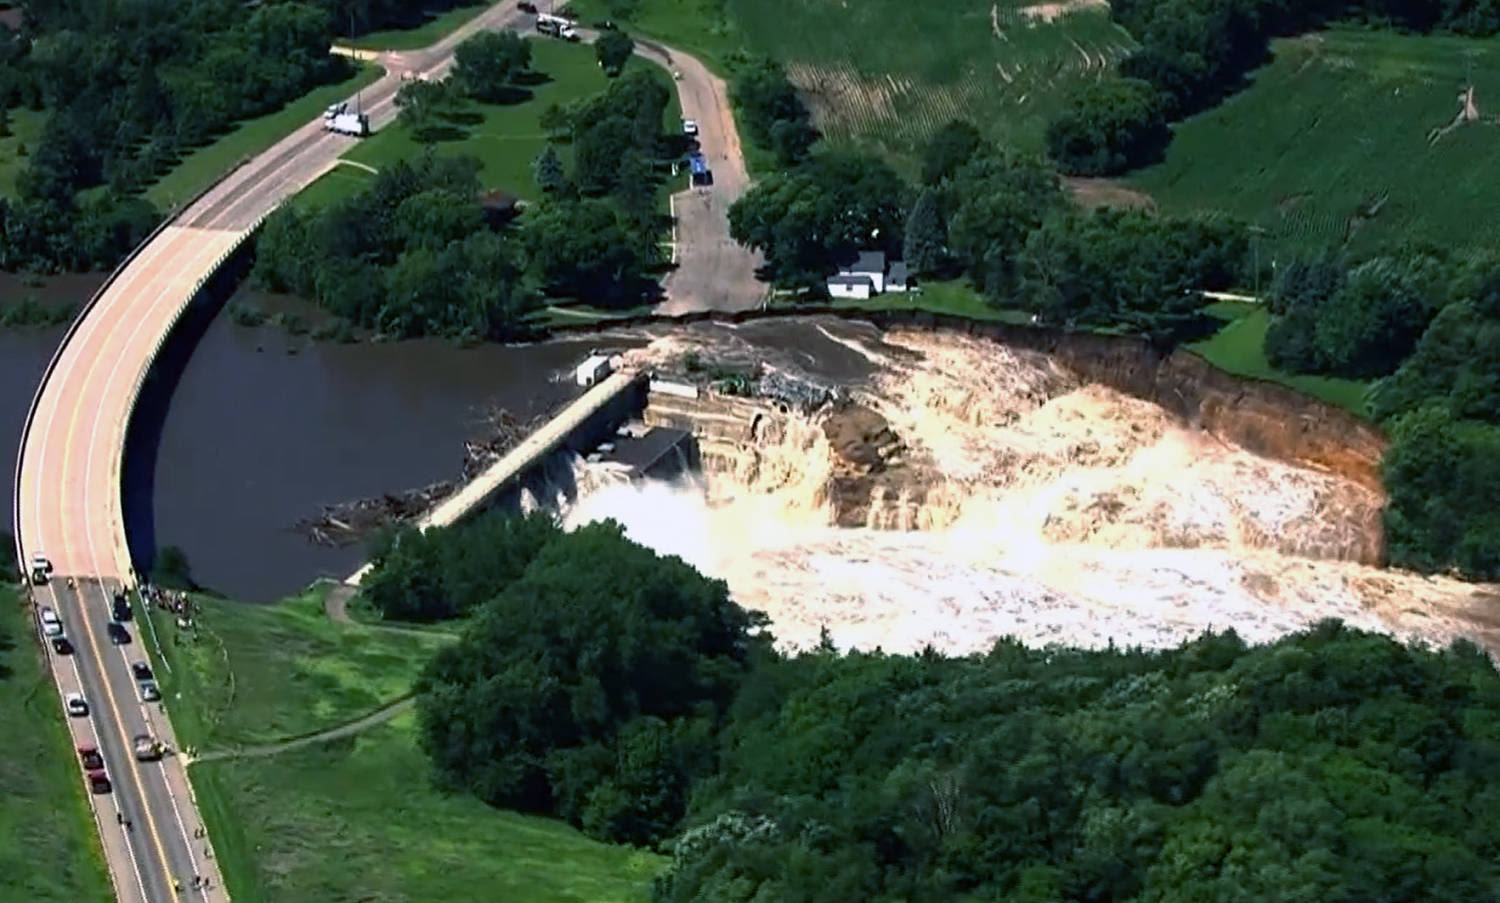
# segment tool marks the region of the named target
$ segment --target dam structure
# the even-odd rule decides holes
[[[634,427],[648,404],[652,379],[649,373],[623,368],[603,378],[499,458],[496,462],[416,520],[412,525],[421,530],[450,526],[486,508],[504,494],[545,469],[548,459],[561,450],[578,457],[586,455],[588,464],[625,481],[669,470],[695,467],[696,453],[688,444],[689,432],[666,425]],[[372,567],[367,563],[343,582],[358,587]]]

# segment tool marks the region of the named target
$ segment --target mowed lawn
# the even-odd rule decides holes
[[[65,725],[60,701],[33,633],[29,609],[23,607],[14,585],[0,586],[0,722],[7,736],[0,746],[0,900],[33,903],[103,902],[113,898],[78,766]]]
[[[198,762],[189,771],[229,889],[236,901],[372,900],[389,901],[467,900],[544,901],[641,901],[664,860],[649,853],[594,842],[560,822],[492,809],[469,796],[440,793],[432,786],[430,766],[417,744],[415,716],[409,712],[356,735],[269,756]],[[161,641],[174,668],[164,682],[183,743],[222,749],[246,741],[261,742],[338,726],[405,694],[431,652],[451,639],[444,633],[331,623],[322,612],[324,585],[273,606],[252,606],[205,598],[200,642],[177,644],[164,631]],[[159,613],[157,625],[170,632],[169,620]]]
[[[416,675],[435,650],[450,640],[445,634],[387,630],[359,624],[337,624],[328,619],[323,608],[326,583],[276,605],[261,606],[204,598],[198,641],[192,642],[184,634],[179,642],[169,614],[157,612],[153,620],[172,669],[160,675],[170,699],[182,692],[192,703],[174,714],[174,724],[184,743],[203,749],[227,749],[303,735],[353,720],[408,693]]]
[[[1187,349],[1194,352],[1221,369],[1235,375],[1277,382],[1304,393],[1344,408],[1360,416],[1366,416],[1364,405],[1369,386],[1366,382],[1333,377],[1293,374],[1274,368],[1265,357],[1264,340],[1270,321],[1270,313],[1263,306],[1239,302],[1219,302],[1208,306],[1207,312],[1223,320],[1225,325],[1207,339],[1187,345]]]
[[[1101,76],[1135,45],[1129,34],[1112,23],[1100,5],[1078,5],[1074,13],[1048,22],[1022,0],[961,0],[939,4],[889,0],[652,0],[574,0],[583,21],[612,16],[647,35],[701,55],[723,75],[737,51],[769,55],[785,64],[827,137],[835,143],[861,146],[908,164],[934,130],[952,118],[968,118],[997,141],[1040,150],[1046,120],[1072,85]]]
[[[1282,257],[1294,249],[1346,244],[1357,251],[1412,238],[1453,246],[1493,246],[1500,237],[1500,182],[1494,175],[1500,163],[1500,129],[1492,121],[1500,111],[1500,40],[1405,36],[1386,32],[1336,30],[1274,43],[1274,60],[1253,75],[1253,85],[1217,107],[1179,125],[1165,161],[1129,180],[1131,186],[1150,193],[1164,212],[1224,212],[1268,229],[1267,247]],[[1451,123],[1460,111],[1460,93],[1472,76],[1478,113],[1491,121],[1466,123],[1437,139],[1434,131]]]
[[[483,900],[510,903],[621,903],[647,900],[650,880],[664,862],[652,853],[594,842],[560,822],[492,809],[471,796],[442,794],[431,787],[429,762],[416,745],[415,715],[409,713],[355,736],[270,757],[200,763],[190,770],[200,801],[211,802],[219,817],[207,815],[235,903],[299,903],[310,900],[385,901]]]
[[[29,163],[29,154],[35,151],[45,122],[46,113],[23,108],[11,108],[8,113],[11,133],[8,137],[0,138],[0,197],[14,197],[17,176]]]

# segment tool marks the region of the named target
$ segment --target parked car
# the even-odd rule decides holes
[[[161,695],[158,686],[152,681],[142,681],[139,686],[141,697],[143,701],[147,702],[160,701]]]
[[[107,624],[107,632],[111,643],[115,645],[125,645],[131,643],[131,638],[129,633],[122,625],[117,622],[112,621]]]
[[[106,772],[102,769],[90,770],[87,774],[87,780],[89,788],[94,794],[106,794],[112,792],[112,786]]]
[[[53,572],[53,567],[49,559],[43,553],[35,553],[31,558],[32,577],[33,583],[37,585],[47,584],[49,575]]]
[[[132,610],[128,599],[126,595],[123,591],[117,591],[114,597],[112,605],[112,611],[114,619],[120,622],[132,620]]]
[[[61,636],[64,631],[59,616],[51,607],[41,607],[39,614],[39,619],[43,627],[44,634],[49,637]]]
[[[84,696],[80,693],[70,693],[65,696],[65,706],[69,716],[80,717],[88,716],[89,708]]]
[[[56,636],[51,639],[52,647],[57,654],[62,655],[68,655],[73,653],[74,648],[69,639],[65,636]]]
[[[684,134],[688,136],[697,136],[699,132],[698,124],[695,120],[688,118],[682,118],[682,129]]]
[[[618,30],[618,25],[611,20],[601,20],[593,22],[593,27],[600,30]]]
[[[76,748],[84,770],[89,770],[102,769],[104,766],[104,761],[96,748],[92,746],[81,746]]]
[[[131,669],[134,676],[138,681],[151,680],[153,677],[153,673],[148,664],[143,661],[138,661],[131,664]]]
[[[535,4],[530,2],[524,2],[524,0],[518,4],[518,8],[522,11],[529,14],[536,14],[538,10]]]

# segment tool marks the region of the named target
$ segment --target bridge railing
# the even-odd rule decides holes
[[[120,275],[159,234],[176,221],[183,213],[246,163],[248,159],[242,159],[220,177],[171,211],[111,272],[104,282],[90,297],[70,324],[48,363],[34,393],[23,424],[14,472],[12,523],[17,565],[24,577],[28,572],[24,555],[21,524],[21,474],[28,439],[42,395],[64,351],[80,327],[100,300]]]

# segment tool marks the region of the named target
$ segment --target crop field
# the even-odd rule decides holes
[[[1346,246],[1358,252],[1409,238],[1453,246],[1493,245],[1500,237],[1500,181],[1493,175],[1500,162],[1500,41],[1337,30],[1276,42],[1273,61],[1254,75],[1254,85],[1217,107],[1179,125],[1165,162],[1128,180],[1131,186],[1151,194],[1163,212],[1223,212],[1266,229],[1266,248],[1274,255],[1323,246]],[[1475,88],[1466,114],[1463,94],[1470,84]]]
[[[907,0],[722,0],[575,0],[583,19],[611,15],[668,42],[702,54],[722,71],[737,52],[769,54],[783,62],[813,110],[819,128],[835,143],[855,143],[899,159],[910,158],[935,129],[953,117],[966,117],[997,140],[1039,150],[1045,124],[1058,101],[1073,83],[1101,76],[1135,46],[1129,35],[1110,21],[1103,0],[1076,0],[1055,4],[1030,4],[1016,0],[968,0],[939,4],[912,3]]]

